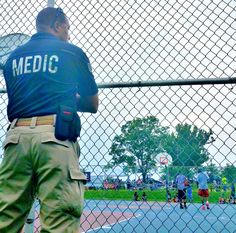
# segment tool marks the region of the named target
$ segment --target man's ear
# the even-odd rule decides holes
[[[53,26],[53,30],[56,32],[58,32],[60,28],[61,24],[57,21],[56,21]]]

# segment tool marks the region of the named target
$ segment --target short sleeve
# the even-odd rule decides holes
[[[98,92],[97,84],[96,84],[93,73],[92,72],[92,68],[89,60],[86,54],[82,51],[79,60],[79,72],[78,93],[82,96],[88,96],[97,94]]]

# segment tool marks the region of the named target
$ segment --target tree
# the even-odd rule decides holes
[[[170,166],[172,165],[168,166],[168,175],[169,181],[173,181],[175,182],[176,177],[178,173],[180,173],[184,175],[189,179],[193,179],[194,177],[195,172],[196,174],[196,169],[182,166]],[[161,177],[164,181],[166,178],[166,173],[167,171],[165,167],[162,167],[160,171]]]
[[[167,137],[168,133],[168,127],[162,127],[158,119],[152,116],[144,118],[137,118],[131,121],[129,121],[121,127],[121,134],[114,137],[109,153],[112,157],[112,159],[106,168],[111,167],[118,165],[121,165],[128,172],[141,172],[144,183],[147,177],[148,172],[156,166],[156,157],[159,153],[164,151],[162,145],[162,141]]]
[[[222,176],[225,176],[226,177],[228,182],[235,182],[236,180],[236,167],[232,164],[227,164],[222,170]]]
[[[195,167],[201,165],[209,159],[209,154],[207,150],[204,146],[209,143],[210,136],[213,134],[211,130],[208,132],[202,129],[197,128],[197,126],[186,124],[179,124],[175,127],[176,132],[170,134],[166,139],[163,146],[167,153],[171,155],[173,160],[172,165],[175,166],[190,166]]]
[[[214,164],[211,162],[207,167],[206,165],[206,170],[209,176],[210,180],[210,182],[214,182],[212,181],[215,180],[219,179],[220,175],[220,171],[219,167],[218,167]]]

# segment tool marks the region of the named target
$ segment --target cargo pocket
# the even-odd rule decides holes
[[[70,168],[69,171],[71,180],[75,180],[84,182],[85,184],[86,182],[86,176],[77,168]]]
[[[86,177],[78,168],[74,167],[70,167],[69,170],[69,175],[68,179],[64,185],[63,191],[62,202],[62,211],[65,213],[77,218],[79,218],[82,214],[84,203],[84,184],[86,181]]]
[[[18,134],[11,134],[7,136],[6,137],[6,138],[3,143],[2,146],[5,151],[9,145],[14,144],[15,144],[15,145],[19,143],[19,141],[20,135]]]

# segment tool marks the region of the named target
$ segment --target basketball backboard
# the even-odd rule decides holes
[[[172,162],[172,157],[166,152],[163,152],[159,153],[156,157],[156,164],[157,166],[164,165],[170,165]]]
[[[2,70],[6,61],[8,57],[16,48],[25,43],[29,40],[30,36],[27,35],[22,33],[12,33],[14,34],[10,34],[0,37],[0,71]]]

